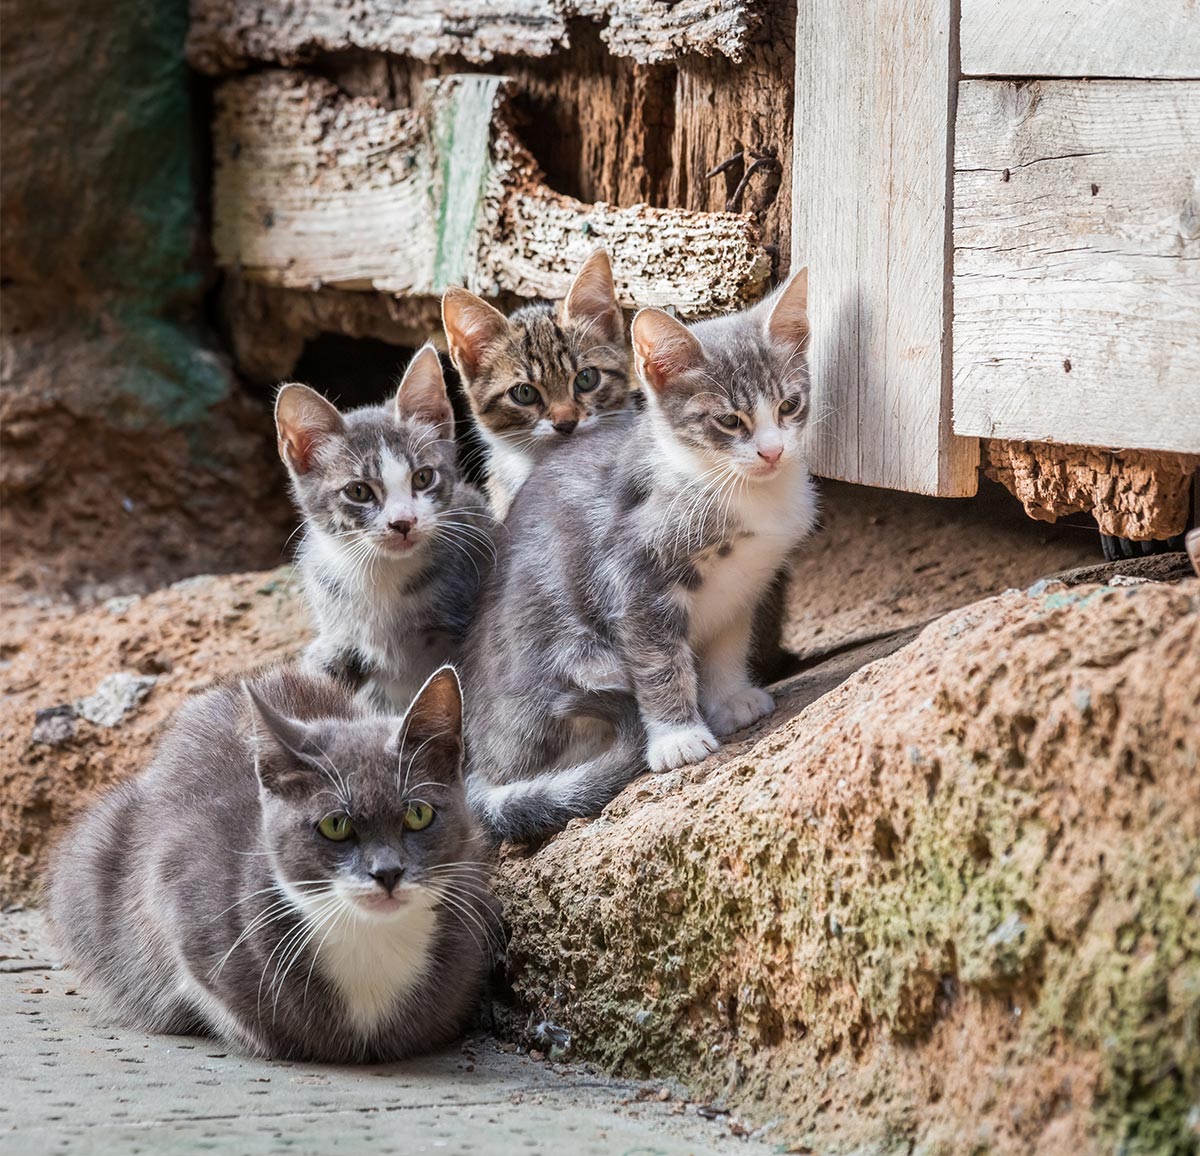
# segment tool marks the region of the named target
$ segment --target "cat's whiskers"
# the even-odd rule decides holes
[[[343,902],[342,898],[334,892],[331,885],[329,894],[322,897],[311,911],[303,911],[295,926],[289,929],[277,942],[268,956],[261,970],[256,1003],[256,1007],[261,1011],[263,985],[266,981],[266,973],[278,953],[279,958],[269,991],[274,986],[283,962],[297,942],[301,942],[309,928],[311,920],[320,917]]]
[[[493,960],[502,950],[505,944],[498,928],[493,928],[480,914],[478,905],[474,902],[478,897],[467,892],[453,879],[443,883],[439,882],[429,888],[437,897],[439,904],[458,917],[463,928],[469,933],[479,949],[484,950],[471,928],[482,934],[487,945],[487,953]]]
[[[309,930],[294,947],[281,974],[280,967],[283,963],[282,957],[272,981],[274,993],[272,1001],[272,1021],[277,1015],[279,998],[288,975],[308,947],[322,930],[334,924],[348,908],[344,898],[337,894],[332,905],[322,908],[320,914],[312,917],[308,920]]]

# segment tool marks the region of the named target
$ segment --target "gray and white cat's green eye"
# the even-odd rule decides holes
[[[727,430],[736,430],[742,423],[739,414],[730,413],[715,415],[716,422],[723,428]]]
[[[600,373],[596,368],[588,366],[579,370],[574,379],[574,386],[578,392],[589,392],[595,389],[600,383]]]
[[[353,833],[353,825],[348,815],[342,814],[332,814],[324,817],[317,825],[318,832],[325,838],[335,842],[341,842],[347,840]]]
[[[535,404],[539,399],[538,391],[531,385],[527,383],[521,383],[509,389],[509,396],[520,405],[527,406]]]
[[[778,409],[779,414],[786,416],[796,413],[800,406],[800,401],[796,398],[788,398],[781,403]]]
[[[435,813],[432,806],[423,802],[416,802],[410,805],[404,817],[403,823],[405,828],[411,831],[419,831],[425,829],[432,823]]]
[[[375,501],[375,495],[373,489],[365,483],[360,481],[350,483],[344,487],[343,494],[350,500],[359,504],[366,504]]]
[[[436,477],[436,471],[430,468],[424,468],[415,472],[412,476],[412,486],[414,491],[422,491],[429,488],[433,483]]]

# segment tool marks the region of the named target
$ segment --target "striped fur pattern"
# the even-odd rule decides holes
[[[770,299],[741,314],[685,326],[658,310],[642,310],[633,321],[636,368],[647,390],[647,408],[541,461],[513,504],[497,564],[468,642],[465,676],[472,707],[467,720],[468,788],[474,805],[496,838],[528,841],[550,833],[575,816],[596,814],[633,776],[698,762],[717,747],[718,737],[745,727],[773,709],[771,695],[752,684],[747,669],[754,611],[792,554],[814,527],[817,502],[800,446],[808,411],[806,273],[799,273]]]
[[[451,357],[461,376],[488,455],[489,493],[494,514],[502,518],[536,462],[556,447],[594,431],[627,408],[630,396],[630,351],[606,253],[599,249],[585,262],[562,303],[536,303],[520,308],[508,318],[465,289],[450,289],[443,298],[443,320]]]
[[[403,717],[371,712],[340,683],[286,667],[191,700],[179,713],[148,769],[107,793],[74,824],[51,857],[49,909],[60,944],[107,1015],[143,1031],[208,1035],[257,1055],[302,1061],[389,1061],[438,1048],[457,1036],[477,1009],[498,917],[488,884],[490,865],[466,800],[461,767],[461,700],[456,674],[447,667],[433,676]],[[317,828],[329,816],[348,818],[349,836],[334,842]],[[417,802],[433,808],[432,822],[417,831],[405,819]]]
[[[342,678],[381,709],[402,710],[435,668],[457,659],[493,549],[494,521],[481,494],[459,480],[452,413],[437,353],[428,345],[416,354],[391,402],[341,413],[320,395],[302,385],[285,385],[275,405],[280,453],[288,469],[295,503],[305,522],[297,563],[317,633],[302,659],[306,669]]]

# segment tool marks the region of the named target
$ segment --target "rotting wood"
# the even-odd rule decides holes
[[[322,53],[352,49],[394,53],[423,61],[451,57],[484,64],[503,56],[547,57],[569,45],[571,19],[584,18],[603,24],[601,35],[612,54],[645,63],[673,60],[690,53],[719,54],[737,61],[758,25],[768,0],[496,0],[483,5],[476,0],[336,0],[293,0],[285,4],[264,4],[257,0],[191,0],[187,55],[193,67],[213,75],[239,70],[261,60],[295,67]]]
[[[961,66],[964,76],[1200,78],[1200,9],[1194,0],[1156,0],[1151,9],[1141,0],[961,0]]]
[[[953,7],[951,0],[864,0],[856,5],[800,4],[797,26],[793,204],[793,265],[809,264],[815,421],[810,452],[814,472],[848,481],[944,496],[970,496],[977,487],[978,447],[973,439],[956,438],[951,431],[947,287],[948,165]]]
[[[1082,511],[1094,514],[1102,533],[1137,540],[1164,539],[1186,530],[1192,479],[1200,465],[1200,456],[1133,450],[1109,450],[1083,446],[989,439],[983,442],[984,472],[1015,494],[1033,519],[1051,522],[1062,516]]]
[[[1200,82],[1048,81],[1025,84],[970,80],[959,85],[954,220],[954,428],[959,434],[1197,453],[1200,449],[1200,175]]]
[[[253,281],[294,288],[332,287],[420,295],[437,294],[449,284],[464,284],[487,297],[510,291],[522,296],[562,296],[577,265],[600,243],[608,249],[623,305],[673,305],[686,317],[736,310],[762,293],[772,268],[751,215],[585,204],[549,190],[537,165],[511,129],[504,80],[479,74],[427,81],[417,107],[389,110],[367,99],[345,97],[328,80],[275,71],[224,82],[216,93],[214,212],[214,244],[219,264]]]
[[[411,349],[440,336],[440,299],[436,297],[399,297],[375,293],[353,293],[330,289],[314,291],[286,288],[250,281],[231,271],[224,279],[221,294],[222,311],[229,320],[231,344],[238,372],[252,381],[268,385],[291,377],[307,343],[325,333],[336,333],[351,338],[368,338]]]

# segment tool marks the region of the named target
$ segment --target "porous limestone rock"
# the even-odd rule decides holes
[[[1007,593],[946,615],[900,651],[864,669],[757,742],[688,770],[641,779],[595,822],[577,823],[532,856],[512,855],[502,867],[501,892],[512,928],[507,967],[519,1020],[554,1024],[570,1035],[574,1055],[623,1073],[678,1078],[759,1124],[773,1121],[789,1152],[1183,1153],[1196,1150],[1200,1053],[1200,581],[1179,584],[1055,585]]]

